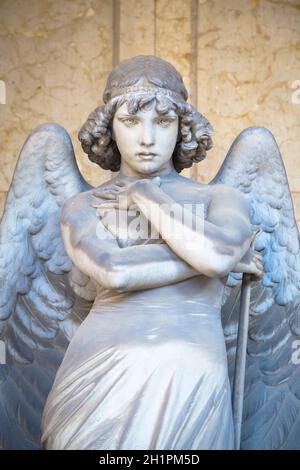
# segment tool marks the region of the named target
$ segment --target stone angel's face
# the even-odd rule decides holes
[[[153,176],[167,174],[173,169],[172,156],[176,144],[178,133],[178,116],[172,109],[165,114],[158,114],[155,108],[155,101],[151,103],[134,114],[129,114],[126,103],[119,107],[115,114],[113,121],[113,136],[116,142],[121,155],[121,172],[130,176]]]

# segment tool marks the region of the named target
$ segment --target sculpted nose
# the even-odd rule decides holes
[[[144,125],[141,132],[141,145],[148,147],[153,145],[155,140],[153,129],[153,126],[151,125]]]

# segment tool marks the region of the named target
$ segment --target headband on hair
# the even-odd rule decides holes
[[[175,98],[177,100],[184,101],[183,97],[180,94],[168,89],[156,86],[149,86],[135,85],[131,85],[133,86],[121,87],[115,88],[111,91],[109,99],[112,99],[116,97],[121,96],[125,94],[133,94],[131,93],[140,94],[149,94],[153,93],[155,94],[159,94]],[[106,100],[106,102],[108,101],[110,100]]]

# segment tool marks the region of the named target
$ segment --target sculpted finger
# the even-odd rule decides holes
[[[123,181],[117,181],[113,184],[115,185],[117,190],[120,190],[118,189],[123,188],[127,186],[129,184]]]
[[[258,281],[259,281],[263,278],[264,274],[263,270],[257,268],[253,274],[253,280]]]
[[[115,189],[108,191],[105,192],[100,196],[104,199],[116,199],[118,193],[117,190],[113,190]]]
[[[110,202],[108,201],[102,204],[98,208],[98,212],[107,212],[109,210],[117,209],[118,205],[117,201],[112,201]]]
[[[256,238],[260,232],[262,232],[261,228],[259,227],[261,226],[254,226],[253,228],[253,232],[252,234],[250,246],[254,249],[255,243]]]

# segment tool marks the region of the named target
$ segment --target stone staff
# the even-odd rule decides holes
[[[232,400],[233,404],[234,438],[234,449],[239,451],[241,442],[241,433],[243,409],[245,377],[246,361],[247,346],[249,319],[250,298],[251,292],[251,274],[244,273],[242,281],[240,306],[239,321],[237,340],[236,355],[233,389],[233,396]]]

